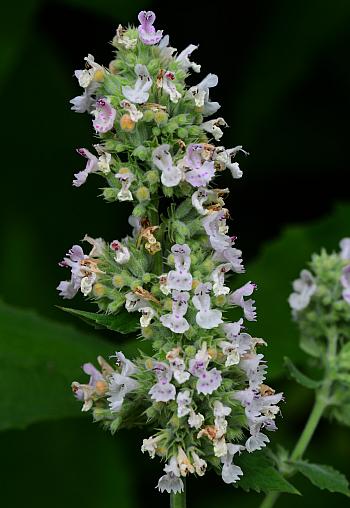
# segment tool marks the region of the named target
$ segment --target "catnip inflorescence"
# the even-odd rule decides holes
[[[240,152],[247,154],[240,146],[230,149],[213,145],[212,138],[219,142],[226,124],[222,117],[207,121],[221,106],[210,99],[210,91],[218,82],[217,75],[209,74],[195,86],[187,87],[185,81],[190,71],[199,72],[201,67],[189,58],[197,46],[191,45],[181,52],[169,46],[169,37],[154,28],[154,12],[140,12],[138,28],[119,26],[113,39],[116,55],[108,69],[96,63],[92,54],[85,58],[85,69],[76,71],[75,75],[84,91],[82,95],[71,100],[73,111],[91,114],[93,127],[99,140],[94,146],[96,155],[82,147],[77,152],[87,160],[86,168],[74,175],[73,186],[80,187],[93,172],[104,178],[103,196],[108,201],[129,201],[134,208],[128,221],[133,231],[126,238],[108,243],[100,239],[84,238],[91,250],[86,254],[80,246],[74,245],[60,264],[70,270],[70,279],[59,284],[58,289],[63,298],[72,298],[80,291],[97,305],[100,313],[88,315],[91,320],[103,319],[116,331],[126,316],[130,332],[132,324],[153,346],[154,356],[142,354],[131,362],[120,351],[115,354],[112,366],[100,357],[98,371],[90,362],[82,368],[91,379],[85,384],[74,382],[72,386],[76,397],[83,402],[83,411],[92,410],[93,417],[113,432],[124,426],[144,425],[149,434],[143,441],[141,450],[166,462],[158,487],[161,492],[177,493],[183,490],[183,478],[189,474],[204,475],[208,466],[218,472],[225,483],[236,483],[244,472],[234,461],[235,456],[244,451],[250,453],[263,448],[269,440],[264,431],[276,430],[275,419],[282,396],[264,383],[267,368],[263,354],[256,352],[265,342],[246,333],[244,321],[256,321],[256,312],[252,295],[256,287],[251,281],[232,291],[227,283],[230,274],[244,272],[240,251],[235,246],[235,237],[229,235],[224,197],[230,191],[214,187],[214,182],[219,173],[227,168],[235,180],[243,175],[235,158]],[[243,317],[234,322],[227,321],[226,315],[234,307],[241,309]],[[170,200],[167,215],[158,216],[159,201],[163,203]]]

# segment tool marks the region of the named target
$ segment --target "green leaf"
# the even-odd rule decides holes
[[[252,490],[259,492],[266,492],[275,491],[293,494],[300,494],[298,490],[289,482],[285,479],[281,473],[275,468],[273,463],[264,451],[248,454],[250,453],[246,453],[235,459],[235,463],[241,467],[244,473],[237,485],[247,491]]]
[[[334,492],[341,493],[347,496],[350,496],[349,484],[347,478],[341,473],[330,466],[326,465],[312,464],[306,461],[298,461],[291,463],[297,470],[311,481],[316,487]]]
[[[285,365],[287,368],[291,376],[300,384],[305,387],[310,389],[314,389],[318,388],[321,384],[322,383],[321,381],[317,381],[310,378],[301,372],[293,363],[288,357],[285,357],[284,360]]]
[[[113,351],[113,345],[95,336],[80,332],[71,327],[40,317],[31,311],[16,309],[0,301],[0,382],[2,388],[0,411],[0,430],[11,428],[23,428],[35,422],[68,417],[77,417],[81,415],[80,404],[73,397],[70,386],[73,380],[83,380],[87,378],[79,367],[85,362],[94,361],[99,354],[107,356]]]
[[[120,314],[114,315],[100,314],[63,307],[58,307],[62,310],[75,316],[77,316],[98,329],[105,328],[124,334],[128,334],[136,331],[140,328],[139,315],[133,313],[121,312]]]

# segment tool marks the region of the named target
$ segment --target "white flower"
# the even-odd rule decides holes
[[[124,264],[128,262],[130,258],[130,253],[128,248],[120,243],[118,240],[114,240],[110,245],[111,249],[116,252],[115,253],[114,260],[119,264]]]
[[[198,413],[195,413],[192,408],[190,411],[190,415],[187,421],[188,421],[189,426],[192,428],[199,429],[202,425],[204,421],[204,417],[202,414]]]
[[[157,450],[158,444],[162,437],[158,435],[154,437],[152,436],[146,439],[143,439],[143,443],[141,447],[141,449],[142,453],[147,452],[149,453],[151,459],[153,459]]]
[[[199,476],[204,476],[205,473],[207,468],[207,464],[205,460],[201,459],[194,451],[191,451],[191,455],[193,460],[193,464],[195,471],[195,473]]]
[[[175,85],[173,82],[174,78],[175,80],[175,75],[173,72],[169,71],[165,71],[161,78],[157,82],[157,86],[163,89],[165,93],[169,95],[170,99],[173,103],[177,103],[181,97],[181,95],[177,90]]]
[[[86,296],[90,294],[92,290],[94,284],[96,280],[96,273],[92,273],[87,276],[86,276],[81,279],[80,288],[84,296]]]
[[[128,312],[133,312],[141,310],[142,308],[147,306],[148,305],[147,301],[138,296],[132,292],[130,292],[125,294],[126,300],[125,307]]]
[[[241,453],[239,452],[245,448],[239,445],[234,445],[230,443],[227,446],[227,451],[226,455],[221,458],[221,462],[223,463],[222,474],[222,478],[224,482],[228,484],[236,482],[243,473],[240,467],[233,464],[233,458],[236,453]]]
[[[232,162],[232,160],[239,151],[242,151],[245,155],[249,155],[240,145],[230,149],[226,149],[222,146],[216,147],[214,151],[213,158],[216,162],[219,162],[222,170],[228,168],[231,172],[233,178],[237,179],[242,177],[243,173],[240,169],[238,163]]]
[[[224,417],[230,415],[231,411],[232,411],[230,407],[224,405],[218,400],[217,399],[214,403],[214,416],[219,417]]]
[[[132,121],[136,123],[143,117],[143,113],[137,109],[137,107],[132,103],[124,99],[120,102],[120,106],[126,110],[127,110]]]
[[[220,344],[219,344],[223,352],[223,353],[226,357],[225,366],[227,367],[238,364],[240,360],[240,355],[235,345],[231,342],[225,341],[221,341]]]
[[[125,35],[125,31],[120,23],[117,29],[116,34],[115,41],[118,45],[123,47],[128,50],[134,50],[137,44],[137,39],[132,39],[129,37]]]
[[[264,434],[260,432],[257,432],[257,433],[253,435],[249,438],[248,439],[245,444],[246,450],[250,453],[255,451],[260,450],[266,446],[266,444],[270,441],[268,437]]]
[[[317,288],[314,277],[309,270],[302,270],[300,274],[300,278],[295,280],[293,283],[294,292],[290,295],[288,300],[290,305],[293,310],[298,311],[302,310],[307,307],[313,294],[314,294]]]
[[[198,48],[198,46],[191,44],[185,48],[176,58],[176,60],[182,67],[186,71],[192,68],[194,72],[200,72],[201,66],[201,65],[195,63],[190,61],[189,57],[192,53],[192,52]]]
[[[100,85],[97,81],[92,81],[89,86],[84,89],[83,95],[77,96],[69,101],[72,105],[71,109],[78,113],[83,113],[87,112],[90,113],[92,109],[92,106],[95,102],[94,95]]]
[[[108,385],[109,389],[108,393],[109,397],[107,398],[111,412],[118,412],[122,406],[125,396],[132,391],[136,389],[140,385],[137,381],[125,375],[115,372],[109,377],[109,381]]]
[[[211,102],[209,99],[209,89],[216,86],[218,82],[218,77],[214,74],[208,74],[199,84],[190,88],[188,93],[193,97],[195,102],[196,106],[203,109],[202,111],[204,116],[208,116],[214,114],[220,108],[220,104],[217,102]]]
[[[131,185],[131,184],[135,178],[133,174],[130,172],[119,172],[115,174],[115,178],[118,179],[121,184],[121,190],[118,192],[117,197],[119,201],[132,201],[133,199],[132,193],[129,189]]]
[[[160,274],[162,275],[158,276],[159,282],[159,288],[162,293],[167,296],[168,295],[171,293],[171,289],[169,287],[167,283],[167,274]]]
[[[202,284],[199,284],[195,290],[195,295],[192,299],[193,304],[198,311],[196,315],[196,321],[198,325],[202,328],[207,329],[211,329],[216,327],[222,323],[222,312],[216,309],[211,309],[211,302],[209,294],[212,287],[210,283]]]
[[[91,246],[92,244],[92,248],[89,254],[89,257],[100,257],[103,253],[106,246],[106,245],[105,241],[101,238],[97,238],[95,239],[87,235],[85,235],[83,239],[83,241],[89,242]]]
[[[75,70],[75,74],[81,87],[86,88],[94,81],[96,73],[99,72],[105,73],[103,67],[95,62],[93,55],[89,54],[88,56],[83,59],[88,63],[89,67],[88,69],[80,70]]]
[[[182,390],[184,391],[179,391],[176,398],[178,408],[177,409],[177,415],[179,418],[188,415],[190,412],[190,405],[192,401],[189,390]]]
[[[212,280],[214,281],[213,288],[213,292],[215,296],[228,294],[230,292],[230,288],[224,285],[225,279],[225,274],[232,268],[230,263],[223,263],[225,264],[221,264],[214,269],[211,275]]]
[[[186,454],[182,448],[183,447],[178,447],[177,461],[181,476],[185,476],[189,473],[194,473],[194,468]]]
[[[129,101],[133,103],[142,104],[148,101],[149,95],[149,91],[152,85],[152,80],[149,74],[148,70],[146,66],[141,64],[136,64],[134,70],[137,77],[134,87],[128,86],[122,86],[122,92],[125,98]]]
[[[192,205],[197,211],[200,215],[204,215],[208,214],[208,210],[204,208],[204,204],[208,198],[209,194],[209,191],[205,188],[203,187],[199,187],[192,195],[191,202],[192,200]]]
[[[99,158],[97,164],[98,168],[102,173],[106,175],[110,173],[110,166],[112,159],[112,157],[110,153],[105,151],[102,145],[96,144],[94,147],[99,155]]]
[[[223,436],[218,439],[215,438],[213,441],[214,449],[214,455],[217,457],[222,457],[226,455],[227,453],[227,445],[224,437]]]
[[[159,480],[157,486],[160,492],[174,493],[174,494],[183,492],[184,488],[184,484],[180,477],[180,470],[177,461],[176,457],[172,457],[169,462],[164,468],[166,475],[163,475]]]
[[[251,296],[254,291],[258,287],[253,283],[249,282],[245,284],[241,287],[230,294],[228,298],[229,303],[234,304],[232,305],[240,306],[243,310],[245,317],[248,321],[256,321],[256,314],[254,305],[255,301],[251,299],[247,300],[244,300],[244,297]]]
[[[145,328],[149,326],[152,320],[156,313],[155,312],[151,307],[143,307],[141,310],[142,315],[140,319],[140,324],[142,328]]]
[[[213,135],[214,139],[218,142],[220,140],[223,134],[223,132],[220,128],[220,126],[227,127],[227,123],[225,121],[222,117],[219,117],[219,118],[202,123],[201,126],[205,131]]]
[[[187,331],[190,327],[188,322],[184,317],[187,311],[188,307],[189,294],[188,292],[173,290],[172,295],[173,304],[172,305],[172,313],[161,316],[160,320],[163,325],[171,330],[175,333],[183,333]]]
[[[182,172],[177,166],[173,164],[172,158],[169,151],[169,144],[163,144],[154,149],[152,153],[152,160],[154,164],[161,172],[161,180],[164,186],[169,187],[173,187],[179,184],[181,180],[182,176]]]

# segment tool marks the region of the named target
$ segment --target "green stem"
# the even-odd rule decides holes
[[[163,272],[163,263],[162,242],[162,238],[160,238],[161,248],[161,250],[155,254],[154,253],[153,260],[153,273],[156,275],[161,275]],[[156,199],[155,203],[154,204],[154,210],[150,209],[149,214],[149,219],[152,226],[160,225],[159,224],[159,215],[158,211],[159,203],[159,199]]]
[[[310,442],[328,404],[332,385],[333,369],[334,371],[335,366],[337,347],[337,334],[335,330],[330,330],[328,336],[328,341],[327,360],[324,380],[321,387],[316,393],[315,401],[311,412],[304,428],[290,456],[290,461],[294,462],[301,459],[307,448]],[[260,506],[260,508],[272,508],[281,494],[278,492],[269,492],[266,496]],[[292,476],[295,472],[292,470],[284,475],[286,476]]]
[[[184,484],[184,492],[175,494],[171,493],[170,496],[170,508],[186,508],[186,486],[185,479],[183,480]]]

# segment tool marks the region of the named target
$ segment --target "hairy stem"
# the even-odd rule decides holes
[[[170,494],[170,508],[186,508],[186,484],[184,480],[184,491],[180,493],[175,494],[173,493]]]
[[[159,239],[159,240],[161,244],[161,250],[155,254],[154,253],[153,260],[153,273],[156,275],[161,275],[163,271],[163,263],[162,242],[162,238]],[[159,214],[158,210],[159,206],[159,199],[156,199],[154,203],[154,209],[149,211],[149,219],[151,223],[152,226],[156,226],[159,225]]]
[[[328,404],[332,385],[333,374],[335,367],[337,348],[337,335],[336,330],[331,329],[328,333],[328,340],[327,359],[324,379],[321,387],[316,392],[316,398],[311,412],[303,430],[290,456],[290,461],[294,462],[301,459],[307,448],[321,419]],[[264,499],[259,508],[272,508],[281,494],[278,492],[270,492]],[[292,476],[295,472],[292,470],[285,474],[285,476]]]

